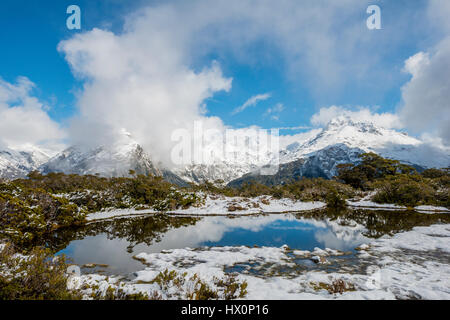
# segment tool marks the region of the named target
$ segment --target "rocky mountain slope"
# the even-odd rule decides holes
[[[51,158],[45,153],[36,148],[32,150],[22,151],[7,149],[0,152],[0,177],[13,178],[26,176],[29,171],[37,169],[43,173],[58,172],[81,174],[98,174],[102,176],[127,176],[130,169],[139,174],[151,174],[162,176],[168,181],[181,185],[191,182],[215,181],[221,180],[225,183],[239,184],[246,180],[261,176],[260,171],[270,162],[280,169],[259,179],[273,184],[281,183],[290,177],[318,177],[331,178],[337,173],[336,168],[338,164],[358,161],[358,154],[365,152],[374,152],[384,157],[395,159],[421,167],[450,167],[450,150],[430,145],[399,131],[379,127],[369,122],[356,122],[347,117],[339,117],[330,121],[325,128],[315,131],[305,140],[299,140],[284,147],[276,154],[272,152],[258,153],[261,141],[257,140],[250,142],[250,148],[243,148],[239,146],[229,149],[233,157],[216,157],[205,163],[193,164],[168,170],[159,164],[154,164],[148,153],[126,131],[120,140],[110,146],[100,146],[92,148],[73,146]],[[222,148],[221,142],[217,142],[217,148]]]
[[[162,175],[162,172],[155,166],[150,158],[140,145],[127,133],[124,133],[119,141],[109,146],[100,146],[92,148],[85,148],[78,146],[73,146],[61,152],[39,167],[38,170],[45,174],[51,172],[63,172],[69,174],[77,174],[84,175],[88,174],[108,177],[121,176],[129,176],[129,170],[133,170],[138,174],[145,174]]]
[[[183,177],[193,175],[195,179],[213,181],[217,179],[221,179],[228,183],[232,181],[231,185],[237,185],[248,179],[262,181],[271,184],[281,183],[289,177],[299,176],[332,178],[337,172],[336,168],[339,163],[354,163],[358,161],[358,155],[365,152],[374,152],[384,157],[398,160],[413,165],[418,168],[435,167],[441,168],[450,166],[450,149],[444,149],[432,146],[402,132],[377,126],[369,122],[359,122],[353,121],[348,117],[341,116],[334,119],[325,127],[304,141],[293,142],[280,150],[278,161],[279,165],[279,171],[271,176],[260,174],[261,165],[248,166],[246,162],[236,162],[231,165],[222,165],[219,171],[210,166],[191,166],[184,168]],[[266,162],[277,165],[276,159],[272,156]],[[230,179],[240,175],[242,177],[235,179]]]
[[[187,186],[186,182],[170,171],[154,164],[150,156],[144,150],[139,143],[132,138],[128,133],[125,133],[119,141],[109,146],[100,146],[92,148],[85,148],[78,146],[73,146],[65,150],[53,157],[36,169],[44,174],[52,172],[63,172],[67,174],[75,174],[84,175],[88,174],[109,177],[117,177],[128,176],[131,169],[137,174],[145,175],[150,174],[163,177],[167,181],[182,186]]]
[[[349,117],[341,116],[330,121],[327,126],[323,129],[315,136],[305,142],[300,144],[296,143],[290,145],[286,149],[281,151],[280,160],[281,163],[287,163],[303,157],[307,157],[313,153],[329,146],[340,144],[344,144],[350,148],[358,148],[366,152],[374,152],[384,157],[400,160],[400,161],[425,167],[445,167],[450,165],[450,149],[442,149],[428,145],[413,137],[409,136],[405,133],[390,129],[383,128],[369,122],[358,122],[352,121]]]
[[[27,146],[23,148],[16,150],[10,148],[6,148],[0,151],[0,177],[9,179],[22,178],[26,176],[29,172],[37,169],[41,165],[47,161],[50,157],[48,153],[36,147]]]
[[[88,174],[108,177],[119,176],[128,176],[130,170],[134,170],[138,174],[150,174],[160,175],[162,174],[153,164],[140,145],[134,145],[118,146],[116,145],[111,147],[102,146],[86,150],[80,147],[76,146],[71,147],[58,154],[47,162],[38,168],[39,171],[45,174],[52,172],[63,172],[69,174],[77,174],[84,175]]]
[[[228,185],[235,187],[240,186],[244,183],[249,182],[257,182],[268,185],[274,185],[283,184],[293,180],[297,180],[302,177],[313,178],[321,177],[326,179],[330,179],[337,174],[337,165],[345,163],[359,163],[358,155],[365,152],[361,149],[357,148],[351,148],[344,144],[337,144],[335,145],[326,147],[323,149],[312,153],[307,156],[294,161],[280,164],[277,172],[272,175],[263,175],[259,173],[250,173],[230,182]]]

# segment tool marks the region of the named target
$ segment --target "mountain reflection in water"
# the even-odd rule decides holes
[[[316,247],[336,249],[343,251],[352,251],[360,244],[369,242],[374,238],[387,234],[410,230],[415,226],[444,222],[449,223],[449,214],[424,214],[408,211],[377,211],[355,210],[341,211],[321,210],[307,213],[230,217],[224,216],[190,217],[159,214],[130,218],[121,218],[89,224],[80,228],[64,230],[54,234],[52,238],[47,240],[47,245],[55,251],[66,254],[75,263],[80,265],[92,263],[109,265],[107,273],[118,274],[127,274],[142,269],[143,265],[131,257],[141,252],[154,253],[164,250],[191,247],[196,248],[206,246],[272,246],[279,247],[287,244],[291,249],[312,250]]]

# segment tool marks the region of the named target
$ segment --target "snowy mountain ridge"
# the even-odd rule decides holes
[[[431,146],[402,132],[381,127],[369,122],[353,121],[350,117],[341,116],[331,120],[325,127],[305,140],[288,144],[280,150],[278,158],[273,155],[265,155],[266,164],[270,163],[275,164],[277,159],[280,165],[288,164],[303,159],[302,168],[298,168],[295,172],[309,177],[318,176],[330,178],[337,174],[337,165],[342,163],[355,162],[359,161],[358,155],[365,152],[374,152],[384,157],[399,160],[403,162],[424,167],[446,167],[450,165],[450,148],[445,149]],[[187,180],[194,182],[222,180],[226,183],[237,179],[245,173],[259,174],[258,170],[262,167],[260,163],[250,162],[235,162],[231,164],[225,162],[218,165],[191,165],[177,171],[180,176]],[[280,141],[281,146],[284,141]]]
[[[73,146],[52,157],[38,149],[23,151],[8,149],[0,152],[0,176],[10,178],[24,177],[29,171],[37,169],[43,173],[58,172],[81,174],[98,174],[102,176],[127,176],[130,169],[139,174],[152,174],[165,177],[173,181],[182,182],[182,180],[195,183],[221,180],[225,183],[238,179],[246,174],[258,172],[262,168],[278,159],[281,166],[295,162],[300,168],[283,167],[285,174],[293,174],[312,177],[319,176],[330,178],[336,174],[336,166],[342,163],[357,162],[359,153],[374,152],[381,156],[424,167],[435,167],[440,168],[450,166],[450,149],[432,146],[406,134],[395,130],[381,127],[369,122],[356,122],[347,117],[341,116],[332,120],[322,129],[313,131],[303,139],[287,144],[279,151],[279,155],[269,152],[258,153],[262,142],[257,139],[250,142],[250,148],[243,148],[236,146],[224,148],[235,156],[221,158],[219,153],[204,163],[191,164],[169,171],[160,164],[154,164],[151,157],[129,133],[123,132],[120,139],[111,145],[88,148]],[[213,148],[223,148],[223,141],[216,141]],[[280,137],[280,145],[289,140]]]
[[[92,148],[85,148],[78,146],[73,146],[63,151],[52,158],[37,169],[43,173],[56,172],[60,172],[83,175],[87,174],[98,175],[107,177],[122,176],[128,176],[129,170],[133,170],[138,174],[147,174],[162,175],[162,172],[154,166],[152,160],[138,143],[128,134],[124,134],[120,140],[109,146],[100,146]]]
[[[354,122],[349,117],[341,116],[330,121],[327,126],[323,129],[315,136],[301,144],[294,144],[281,151],[280,158],[280,163],[285,163],[293,161],[300,158],[312,156],[316,152],[329,146],[343,144],[351,148],[358,148],[366,152],[374,152],[384,157],[399,160],[403,162],[420,165],[426,167],[445,167],[450,165],[450,148],[445,149],[431,146],[426,144],[420,140],[398,131],[381,127],[369,122]]]
[[[0,177],[11,179],[19,178],[24,177],[31,171],[35,170],[41,165],[50,159],[49,153],[37,147],[26,145],[28,146],[23,146],[18,150],[10,148],[5,148],[4,150],[0,150]]]

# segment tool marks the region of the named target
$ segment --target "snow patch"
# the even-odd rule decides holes
[[[264,196],[253,198],[231,197],[207,195],[203,206],[199,207],[191,207],[187,209],[183,209],[171,211],[169,213],[177,214],[200,215],[246,215],[262,213],[277,213],[294,212],[315,210],[323,208],[327,205],[322,202],[306,202],[296,201],[286,198],[280,199],[276,199]]]
[[[169,250],[158,253],[140,253],[135,257],[147,264],[146,268],[136,273],[136,279],[130,282],[121,283],[116,279],[95,275],[82,276],[83,281],[99,285],[101,290],[105,290],[112,285],[120,286],[125,291],[130,293],[143,292],[149,293],[160,290],[158,285],[149,283],[163,270],[174,270],[188,278],[195,273],[205,282],[211,285],[215,277],[223,277],[226,269],[237,265],[242,268],[265,269],[268,276],[256,276],[249,272],[240,272],[236,279],[248,282],[248,294],[245,299],[411,299],[450,299],[450,224],[426,227],[417,227],[410,231],[376,240],[367,245],[360,245],[358,255],[359,263],[368,266],[364,272],[357,268],[352,272],[341,270],[336,272],[316,271],[306,271],[302,273],[270,276],[271,271],[281,266],[289,267],[295,265],[295,259],[314,257],[329,257],[343,254],[336,250],[316,248],[314,251],[290,250],[287,246],[254,248],[244,247],[235,247],[189,248]],[[331,288],[335,280],[343,280],[352,289],[339,294],[326,289]],[[175,298],[167,295],[163,298]]]

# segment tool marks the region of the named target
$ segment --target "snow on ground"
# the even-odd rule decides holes
[[[427,213],[444,212],[450,212],[450,210],[444,207],[436,206],[424,205],[420,205],[422,206],[416,206],[414,209],[419,212],[423,213]]]
[[[274,199],[267,196],[262,196],[254,198],[230,197],[210,195],[206,195],[204,204],[198,207],[193,206],[187,209],[172,210],[167,213],[172,214],[203,215],[248,215],[262,213],[278,213],[308,211],[323,208],[327,205],[322,202],[306,202],[296,201],[289,199]],[[87,220],[92,221],[128,216],[149,214],[158,212],[156,210],[114,209],[115,210],[97,212],[88,215]]]
[[[378,273],[379,285],[393,292],[397,298],[407,299],[411,298],[426,299],[450,299],[450,224],[425,227],[416,227],[411,231],[397,234],[392,237],[380,239],[372,243],[366,250],[362,250],[360,256],[368,258],[374,258],[379,268]]]
[[[351,207],[369,209],[397,210],[406,210],[408,207],[394,204],[381,204],[371,201],[372,197],[374,196],[376,192],[371,192],[361,199],[357,200],[346,200],[347,204]],[[444,207],[435,206],[427,205],[415,206],[413,210],[423,213],[431,213],[450,212],[450,210]]]
[[[376,192],[371,192],[361,199],[357,200],[348,200],[346,201],[349,206],[353,207],[370,208],[391,209],[395,209],[402,210],[406,209],[406,207],[393,204],[381,204],[371,201],[372,197],[374,196]]]
[[[361,262],[371,265],[364,274],[332,273],[310,271],[293,278],[286,276],[264,278],[247,275],[240,276],[249,283],[247,299],[295,299],[312,298],[389,299],[395,298],[450,299],[450,225],[437,225],[429,227],[418,227],[409,232],[401,233],[375,241],[367,246],[362,246],[360,256]],[[138,279],[147,279],[154,275],[154,271],[182,267],[179,263],[193,265],[182,270],[200,274],[206,277],[223,274],[223,268],[239,264],[251,263],[263,266],[272,263],[278,266],[293,264],[297,257],[310,257],[313,261],[317,257],[324,257],[340,255],[339,251],[329,249],[323,250],[317,248],[312,252],[294,250],[290,253],[285,247],[277,248],[265,248],[227,247],[202,250],[183,249],[154,254],[141,254],[137,256],[149,263],[150,267],[138,273]],[[341,279],[354,285],[356,290],[347,292],[342,295],[333,295],[324,290],[316,291],[310,283],[330,283],[332,279]]]
[[[416,227],[411,231],[397,234],[391,237],[385,236],[366,245],[360,245],[357,257],[358,261],[351,271],[348,266],[332,272],[322,269],[305,270],[298,267],[298,260],[312,260],[320,264],[327,264],[329,259],[342,257],[343,253],[336,250],[316,248],[313,252],[290,249],[286,246],[278,247],[225,247],[173,249],[156,253],[140,253],[136,257],[148,266],[135,274],[137,278],[130,282],[121,282],[116,279],[97,275],[85,275],[81,277],[81,282],[99,285],[102,290],[112,285],[118,285],[128,293],[143,292],[151,293],[157,291],[164,298],[178,298],[179,288],[163,289],[154,283],[149,283],[163,270],[174,270],[188,279],[197,274],[201,280],[213,286],[214,277],[223,278],[225,269],[234,267],[239,271],[238,280],[248,282],[246,299],[425,299],[450,299],[450,224],[426,227]],[[352,289],[341,294],[331,293],[327,290],[335,280],[342,280]]]
[[[134,281],[122,281],[118,278],[108,277],[100,275],[83,275],[78,281],[98,286],[103,293],[111,286],[119,287],[127,293],[145,292],[150,295],[156,291],[163,299],[186,298],[186,294],[192,289],[192,278],[196,273],[201,280],[214,287],[214,278],[224,278],[227,269],[239,272],[237,279],[248,283],[246,299],[450,299],[450,224],[426,227],[417,227],[408,232],[399,233],[391,237],[385,236],[368,244],[359,245],[358,261],[352,269],[348,265],[332,272],[319,268],[308,270],[298,268],[298,261],[312,261],[318,265],[327,265],[329,258],[343,256],[342,252],[336,250],[316,248],[313,252],[298,250],[292,250],[286,247],[212,247],[175,249],[153,253],[141,253],[135,256],[148,266],[144,269],[137,272]],[[318,209],[326,206],[322,202],[296,202],[289,199],[276,200],[268,197],[248,198],[232,198],[221,196],[207,195],[202,206],[168,212],[174,214],[203,215],[249,215],[259,213],[277,213]],[[163,270],[175,270],[187,280],[182,288],[161,288],[158,284],[150,282]],[[89,220],[154,213],[154,210],[115,210],[107,212],[101,212],[89,216]],[[371,194],[358,201],[346,201],[350,206],[402,210],[407,208],[395,205],[381,205],[370,201]],[[338,280],[343,280],[351,289],[342,294],[330,293],[328,289]],[[414,209],[423,212],[450,212],[447,208],[428,206],[419,206]],[[288,270],[284,273],[278,270]]]
[[[381,204],[368,200],[356,200],[358,201],[347,200],[347,204],[352,207],[370,208],[383,209],[385,209],[406,210],[407,208],[406,206],[402,206],[394,204]]]
[[[205,195],[205,200],[203,205],[197,207],[193,206],[187,209],[179,209],[167,212],[170,214],[202,215],[249,215],[261,213],[279,213],[308,211],[325,208],[326,204],[320,201],[308,202],[295,201],[288,198],[276,199],[266,196],[261,196],[254,198],[232,197],[228,197],[217,195]],[[134,209],[113,209],[89,214],[87,220],[91,222],[94,221],[119,217],[135,216],[158,213],[158,211],[151,209],[140,210]],[[351,207],[369,209],[398,210],[406,210],[408,207],[392,204],[379,204],[370,200],[374,193],[371,193],[359,200],[347,200],[347,204]],[[435,213],[450,212],[450,210],[444,207],[423,205],[413,208],[417,211],[423,213]]]
[[[253,198],[233,197],[228,197],[217,195],[207,195],[203,206],[199,207],[191,207],[187,209],[181,209],[168,212],[171,213],[178,214],[201,215],[244,215],[260,213],[280,213],[289,212],[308,211],[323,208],[327,205],[322,202],[306,202],[296,201],[286,198],[280,199],[276,199],[266,196],[261,196]]]
[[[89,214],[86,219],[91,222],[94,221],[101,220],[110,219],[118,217],[123,217],[136,216],[155,213],[158,211],[151,209],[142,210],[130,209],[113,209],[115,210],[102,211]]]

